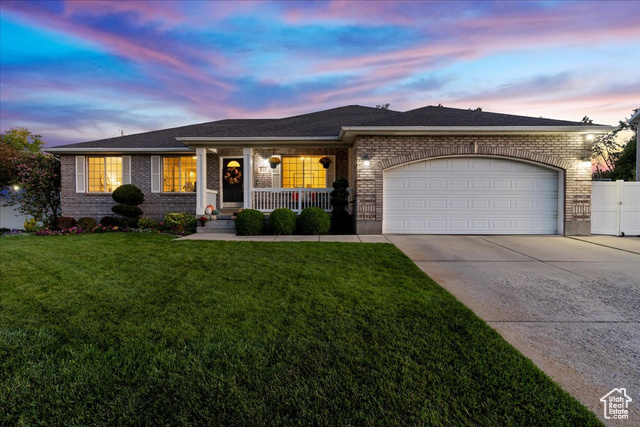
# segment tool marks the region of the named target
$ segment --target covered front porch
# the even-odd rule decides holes
[[[237,209],[241,208],[258,210],[267,213],[279,208],[286,208],[298,213],[308,207],[318,207],[326,211],[331,211],[330,197],[333,182],[339,177],[348,177],[348,148],[306,147],[247,147],[237,148],[235,147],[196,147],[196,215],[203,215],[207,206],[212,205],[219,210]],[[280,159],[275,165],[268,161],[274,158]]]

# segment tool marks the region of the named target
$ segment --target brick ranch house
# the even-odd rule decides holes
[[[48,150],[60,157],[62,168],[62,215],[75,217],[111,215],[111,193],[119,184],[132,183],[145,193],[145,202],[141,207],[147,216],[162,217],[165,212],[188,211],[200,216],[209,204],[221,209],[243,207],[268,212],[280,206],[298,211],[308,205],[320,206],[328,210],[330,186],[337,177],[348,178],[351,190],[351,209],[358,234],[400,233],[407,234],[545,234],[590,235],[591,143],[592,135],[611,131],[609,126],[431,106],[403,112],[352,105],[281,119],[230,119],[55,147]],[[333,161],[325,170],[319,159],[326,156]],[[268,160],[275,157],[281,162],[272,166]]]

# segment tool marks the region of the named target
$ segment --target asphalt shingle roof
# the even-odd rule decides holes
[[[54,148],[108,148],[112,149],[123,148],[156,148],[160,149],[173,148],[185,148],[184,144],[176,140],[176,137],[195,137],[216,132],[227,134],[232,134],[234,129],[246,126],[250,127],[274,120],[272,119],[227,119],[223,120],[147,132],[104,139],[59,146]]]
[[[365,126],[432,126],[436,127],[459,126],[585,126],[580,122],[567,121],[514,115],[436,106],[427,106],[395,115],[388,118],[371,122],[365,124]]]
[[[279,119],[229,119],[147,132],[60,146],[54,148],[75,149],[95,148],[114,149],[166,149],[185,148],[184,144],[176,140],[177,137],[297,137],[338,137],[343,126],[361,126],[372,127],[431,126],[435,127],[468,126],[585,126],[582,122],[577,122],[476,111],[435,106],[429,106],[404,112],[352,105]]]

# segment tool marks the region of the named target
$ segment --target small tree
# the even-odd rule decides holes
[[[54,156],[42,153],[25,153],[16,160],[16,181],[20,188],[10,193],[10,201],[14,204],[19,204],[18,211],[33,217],[37,220],[55,227],[60,210],[60,192],[61,188],[60,163]]]
[[[349,233],[351,226],[351,219],[346,209],[348,205],[349,194],[348,189],[349,185],[348,180],[344,178],[340,178],[333,183],[333,190],[330,195],[330,202],[332,207],[331,220],[332,233]]]
[[[630,148],[624,149],[636,140],[636,136],[637,129],[635,125],[631,125],[625,120],[619,122],[618,127],[611,132],[600,136],[595,140],[592,149],[592,157],[596,159],[596,170],[593,174],[593,178],[628,179],[633,179],[628,175],[636,168],[634,156],[629,153]],[[630,130],[634,132],[630,139],[625,142],[622,138],[621,132]],[[592,124],[592,120],[587,116],[582,119],[582,123],[588,124]],[[617,164],[623,159],[621,166]],[[633,115],[638,110],[634,110],[631,115]]]
[[[16,150],[34,153],[39,153],[44,147],[45,142],[42,139],[41,135],[31,133],[27,128],[13,128],[0,135],[0,140],[2,143],[12,147]]]

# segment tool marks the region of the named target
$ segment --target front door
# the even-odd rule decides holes
[[[243,158],[224,158],[222,165],[222,197],[223,207],[243,207],[243,191],[244,187],[243,182]]]

